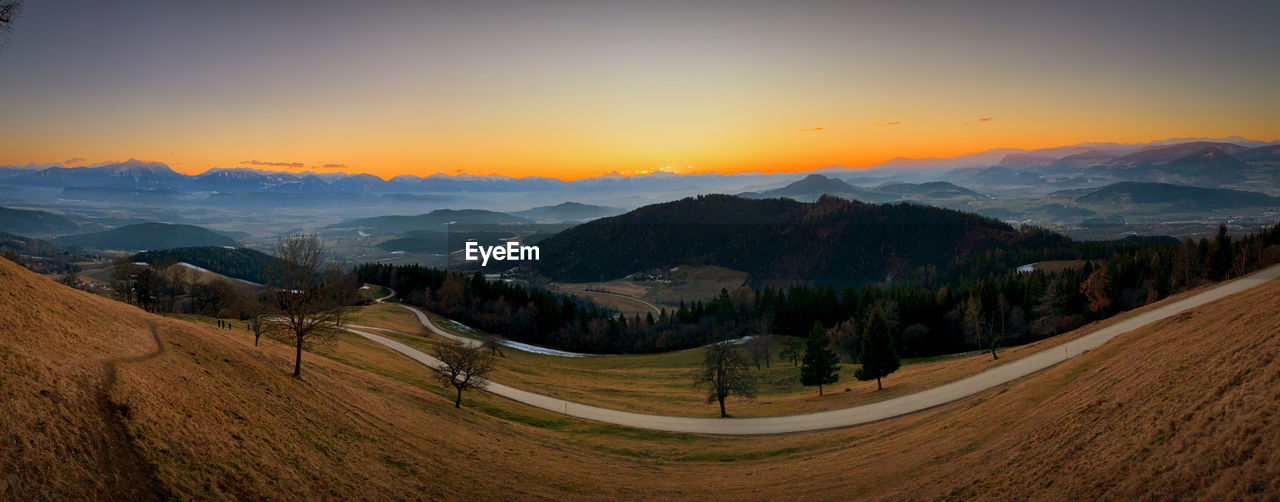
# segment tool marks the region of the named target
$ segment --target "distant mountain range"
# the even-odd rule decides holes
[[[196,175],[179,174],[162,163],[131,160],[115,164],[69,168],[56,165],[0,166],[0,186],[54,189],[78,188],[156,190],[147,196],[163,194],[162,190],[222,195],[208,200],[215,203],[262,205],[279,199],[267,194],[473,194],[515,192],[552,192],[561,191],[650,193],[667,192],[719,193],[775,184],[781,179],[795,180],[797,173],[771,174],[709,174],[677,175],[663,172],[636,176],[605,175],[568,182],[534,175],[526,178],[437,174],[425,177],[402,175],[386,181],[368,174],[276,172],[245,168],[215,169]],[[1064,178],[1105,178],[1114,181],[1176,182],[1207,185],[1262,179],[1279,180],[1280,144],[1233,137],[1216,139],[1188,138],[1140,144],[1090,143],[1034,150],[999,149],[947,158],[929,159],[897,158],[881,164],[855,170],[832,165],[812,172],[838,176],[846,174],[872,175],[904,181],[911,177],[932,178],[909,181],[948,181],[964,186],[1035,186]],[[859,189],[851,185],[844,193],[857,194]],[[95,193],[71,191],[69,196]],[[775,196],[802,197],[798,193]]]
[[[52,240],[57,244],[70,247],[105,250],[156,250],[189,247],[214,246],[236,246],[236,241],[230,237],[198,226],[160,223],[143,223],[124,226],[100,232],[64,236]]]

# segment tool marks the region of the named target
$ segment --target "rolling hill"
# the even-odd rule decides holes
[[[716,265],[748,273],[753,283],[821,281],[856,283],[921,275],[926,264],[943,271],[953,262],[975,252],[996,248],[1015,249],[1041,249],[1068,244],[1067,238],[1045,232],[1024,232],[998,221],[969,213],[912,204],[875,205],[825,196],[812,204],[783,199],[749,199],[725,195],[711,195],[648,206],[619,216],[592,221],[561,232],[541,242],[541,260],[533,265],[538,273],[558,281],[581,282],[608,280],[641,271],[685,265]]]
[[[201,247],[187,247],[143,252],[134,255],[131,260],[155,265],[174,262],[184,262],[225,276],[260,284],[266,283],[266,272],[276,260],[271,255],[248,248],[229,248],[218,246],[205,246]]]
[[[39,235],[72,233],[80,230],[80,225],[70,218],[62,215],[45,211],[16,209],[0,207],[0,232],[16,233],[22,235]]]
[[[442,209],[414,216],[404,215],[382,216],[349,220],[326,226],[331,229],[358,228],[380,234],[400,233],[414,231],[434,231],[443,232],[447,230],[446,225],[453,224],[505,224],[530,223],[527,219],[500,212],[474,209],[455,210],[451,209]]]
[[[878,202],[891,200],[895,197],[870,191],[855,187],[839,179],[829,177],[818,174],[812,174],[800,180],[779,188],[757,192],[745,192],[738,195],[740,197],[755,199],[778,198],[786,198],[804,202],[812,202],[825,195],[830,195],[838,197],[866,202]]]
[[[585,204],[574,202],[565,202],[557,205],[535,207],[527,210],[511,212],[509,214],[538,223],[553,223],[583,221],[620,214],[626,211],[612,207]]]
[[[60,237],[53,241],[61,245],[104,250],[153,250],[208,246],[235,246],[236,242],[232,238],[201,227],[190,225],[158,223],[144,223],[124,226],[106,231]]]
[[[1280,207],[1280,198],[1270,196],[1260,193],[1239,190],[1195,187],[1161,183],[1121,182],[1088,192],[1075,198],[1078,203],[1141,204],[1170,204],[1179,211],[1198,211],[1255,207]]]

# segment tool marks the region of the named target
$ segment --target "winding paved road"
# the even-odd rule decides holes
[[[575,403],[490,382],[487,391],[520,403],[579,418],[632,427],[672,432],[723,435],[764,435],[816,431],[864,424],[924,410],[964,398],[1043,370],[1100,345],[1120,335],[1236,293],[1248,290],[1280,277],[1280,265],[1219,285],[1205,291],[1119,322],[1058,346],[1041,351],[956,381],[909,395],[855,407],[798,415],[751,418],[698,418],[649,415],[620,411]],[[438,360],[403,343],[375,334],[348,328],[352,332],[388,347],[432,368],[439,364]],[[437,327],[420,310],[401,304],[413,313],[428,329],[439,335],[465,343],[476,344],[481,342],[449,333]]]

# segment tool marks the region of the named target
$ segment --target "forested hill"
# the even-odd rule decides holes
[[[265,253],[245,248],[230,248],[215,246],[202,246],[142,252],[134,255],[131,259],[136,262],[143,262],[162,267],[168,263],[185,262],[222,275],[261,284],[266,282],[265,274],[275,258]]]
[[[1041,229],[1020,230],[1000,221],[969,213],[912,204],[869,204],[826,196],[811,204],[785,199],[755,200],[726,195],[709,195],[642,207],[632,212],[579,225],[541,242],[541,261],[536,264],[537,273],[558,281],[604,281],[637,272],[686,265],[719,265],[748,273],[755,284],[808,282],[859,283],[897,279],[932,280],[961,270],[985,275],[988,271],[1073,252],[1069,239]]]
[[[198,226],[178,224],[152,223],[144,223],[124,226],[110,230],[99,232],[58,237],[54,242],[66,246],[106,250],[110,249],[123,250],[153,250],[200,246],[233,246],[237,243],[230,237]]]

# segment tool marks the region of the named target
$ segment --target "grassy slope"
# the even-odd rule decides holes
[[[1273,363],[1280,354],[1280,285],[1272,284],[1121,337],[1099,349],[1031,377],[956,403],[902,418],[845,430],[760,438],[724,438],[650,433],[561,418],[480,393],[470,394],[459,412],[420,368],[387,350],[349,339],[323,351],[331,358],[308,355],[302,381],[289,378],[289,348],[272,343],[254,349],[247,333],[156,316],[66,289],[0,260],[0,312],[7,321],[0,333],[0,393],[6,404],[0,427],[20,447],[0,449],[0,472],[18,474],[19,485],[0,489],[0,498],[145,498],[154,477],[160,490],[188,498],[330,498],[517,499],[648,498],[791,499],[906,498],[1220,498],[1280,492],[1280,373]],[[153,358],[118,364],[118,381],[106,388],[104,360],[147,355],[157,349],[147,325],[154,321],[163,352]],[[101,413],[95,396],[109,395],[112,413]],[[114,436],[112,421],[126,424],[127,438]]]
[[[681,416],[716,417],[719,409],[705,402],[705,392],[691,384],[705,354],[701,349],[659,354],[610,357],[571,358],[542,355],[508,349],[496,364],[494,379],[514,387],[582,403],[635,412]],[[847,361],[842,364],[838,383],[826,387],[824,396],[819,396],[816,387],[804,387],[799,382],[799,369],[780,357],[780,341],[773,346],[774,361],[769,367],[754,371],[763,381],[754,400],[729,399],[729,412],[736,417],[775,416],[843,408],[901,396],[953,381],[1082,336],[1103,327],[1178,300],[1195,292],[1188,292],[1051,338],[1020,346],[1000,349],[1000,360],[993,360],[987,352],[906,360],[900,370],[884,379],[885,389],[877,392],[875,382],[859,382],[854,376],[859,365]],[[397,306],[384,304],[362,308],[358,316],[361,324],[391,328],[414,336],[383,333],[429,353],[439,338],[424,338],[426,332],[409,311]],[[439,316],[430,313],[436,321],[436,325],[464,336],[469,335]]]

